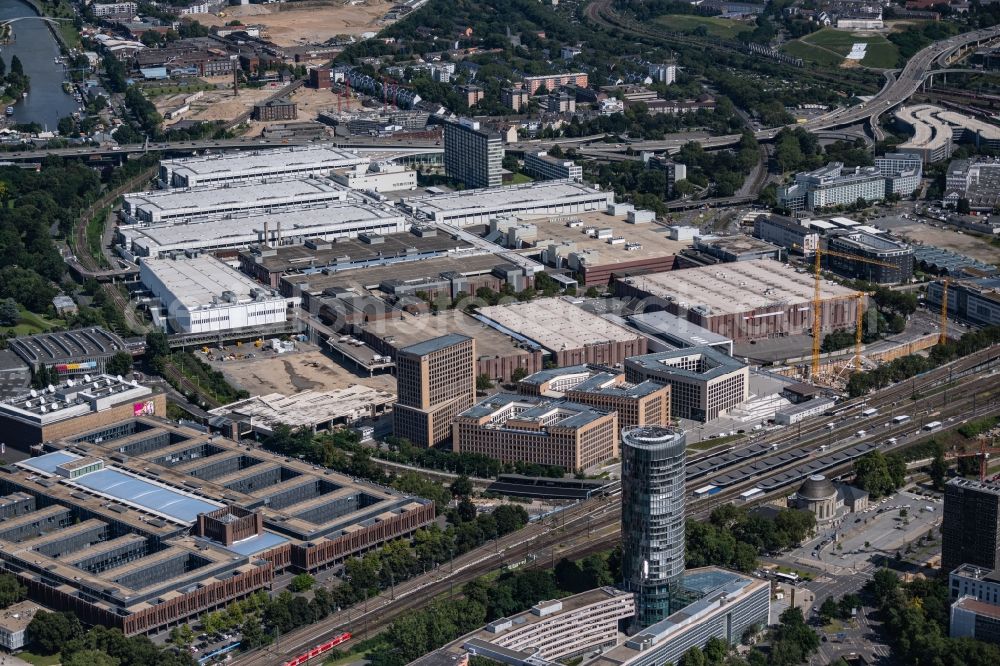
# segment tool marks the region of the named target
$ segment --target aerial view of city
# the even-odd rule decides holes
[[[0,0],[0,663],[16,666],[992,666],[1000,665],[1000,2],[959,0]]]

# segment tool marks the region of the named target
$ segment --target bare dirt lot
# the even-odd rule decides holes
[[[268,39],[281,46],[291,46],[303,44],[321,44],[337,35],[357,35],[367,32],[377,32],[383,25],[380,20],[391,7],[391,3],[384,0],[366,0],[361,4],[351,5],[335,0],[331,2],[313,0],[302,3],[282,3],[267,5],[257,4],[227,7],[220,13],[225,15],[198,15],[198,21],[206,25],[223,25],[237,18],[247,24],[265,25]]]
[[[959,253],[990,264],[996,264],[1000,259],[1000,252],[985,239],[978,236],[947,228],[934,227],[920,222],[899,218],[876,220],[880,227],[882,223],[894,233],[909,241],[929,245]]]
[[[209,361],[212,367],[223,372],[229,382],[255,395],[274,393],[291,394],[304,390],[324,391],[347,387],[354,384],[395,392],[396,382],[394,375],[380,374],[370,377],[366,374],[360,375],[334,361],[315,346],[298,344],[300,350],[281,354],[263,351],[254,351],[256,358],[245,360]],[[247,352],[249,347],[243,346],[242,351]],[[199,353],[198,358],[207,360]]]
[[[181,120],[210,121],[228,121],[251,109],[253,104],[269,97],[280,90],[281,84],[269,85],[259,89],[241,88],[237,96],[233,95],[230,77],[204,77],[204,81],[210,84],[228,86],[219,89],[208,91],[199,99],[191,103],[189,112],[167,124]],[[161,99],[156,99],[158,111],[162,103]]]

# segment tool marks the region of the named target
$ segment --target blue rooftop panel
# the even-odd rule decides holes
[[[79,458],[79,456],[66,452],[58,451],[27,459],[18,463],[19,466],[39,472],[50,474],[55,474],[56,468],[65,463]]]
[[[196,520],[198,514],[213,511],[222,506],[124,473],[114,469],[105,469],[79,477],[73,482],[94,492],[181,522],[192,523]]]
[[[270,532],[263,532],[262,534],[236,542],[226,548],[231,551],[244,556],[250,556],[276,547],[289,541],[289,539]]]

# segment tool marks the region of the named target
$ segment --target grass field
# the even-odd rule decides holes
[[[740,33],[749,32],[752,28],[740,22],[716,17],[689,15],[666,15],[655,19],[658,24],[671,31],[685,33],[692,33],[701,26],[705,28],[709,36],[717,37],[723,39],[735,39]]]
[[[834,65],[841,64],[855,43],[868,43],[865,57],[861,62],[862,66],[876,68],[895,68],[899,55],[897,48],[882,35],[859,34],[829,28],[825,28],[802,38],[786,43],[781,49],[792,55],[821,65]]]
[[[58,654],[45,656],[32,653],[27,651],[18,653],[17,657],[24,661],[34,665],[35,666],[57,666],[60,662],[60,655]]]
[[[51,319],[22,309],[20,321],[13,327],[0,326],[0,333],[8,333],[12,332],[19,336],[31,335],[45,331],[55,327],[61,327],[66,325],[66,321],[55,319]]]

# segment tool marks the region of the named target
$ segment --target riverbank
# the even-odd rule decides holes
[[[60,11],[53,13],[47,12],[38,0],[22,0],[25,4],[29,5],[37,15],[57,19],[71,19],[67,21],[59,21],[58,25],[47,21],[43,22],[56,40],[63,55],[68,55],[72,48],[80,49],[82,45],[79,34],[72,20],[76,15],[71,5],[63,0],[59,0],[57,7]]]

